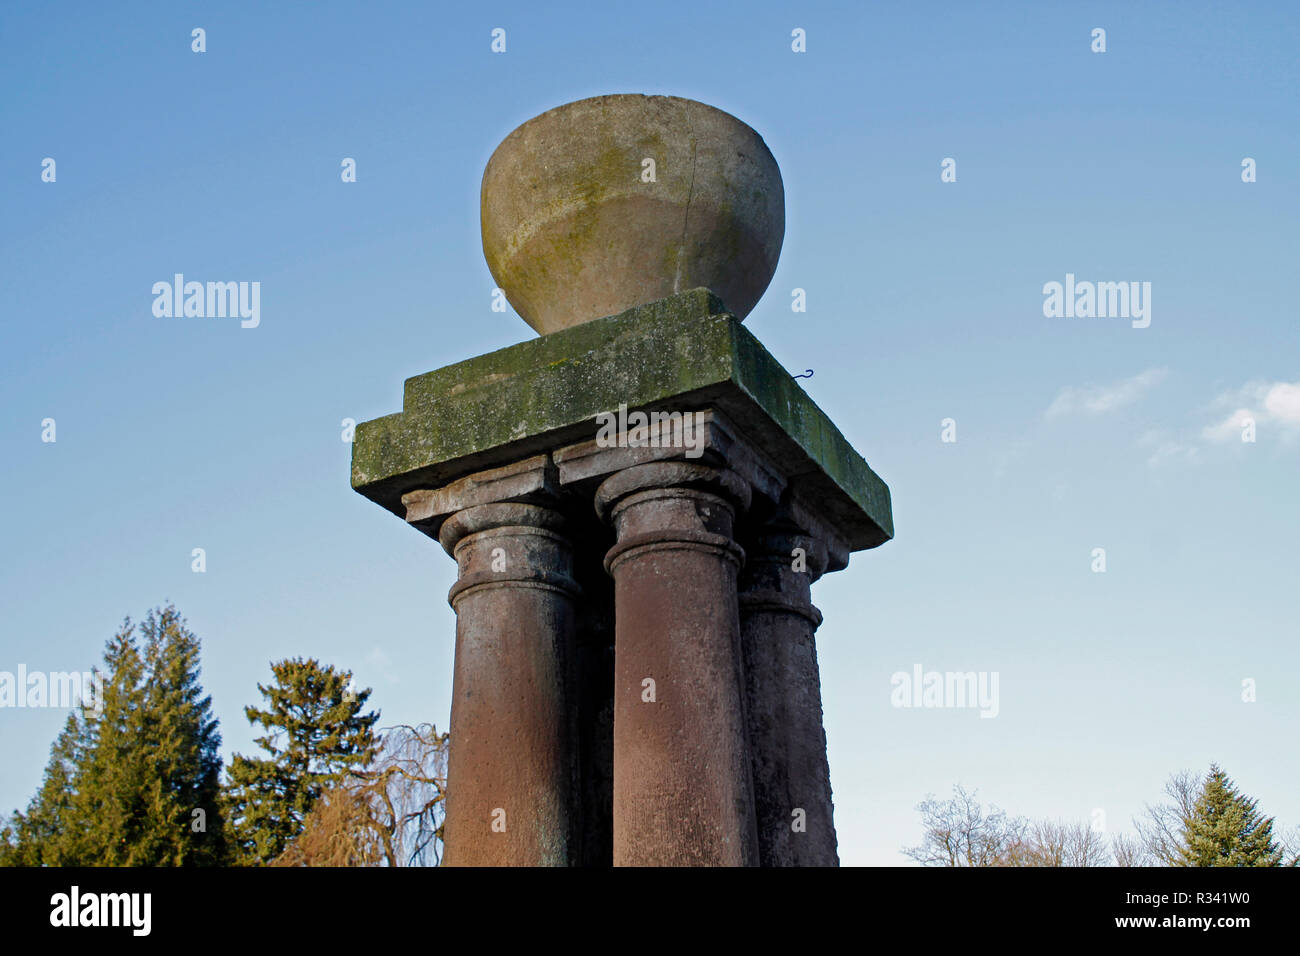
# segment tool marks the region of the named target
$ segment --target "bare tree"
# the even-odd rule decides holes
[[[1120,833],[1112,836],[1112,856],[1115,866],[1122,867],[1142,867],[1152,865],[1152,860],[1143,840],[1138,837],[1130,836]]]
[[[1102,867],[1112,865],[1111,852],[1103,835],[1100,831],[1080,821],[1075,823],[1072,829],[1070,840],[1067,846],[1067,865],[1078,867]]]
[[[952,799],[940,801],[930,794],[917,808],[922,813],[924,833],[921,845],[903,850],[906,855],[924,866],[969,867],[997,865],[1025,836],[1026,823],[1018,818],[1008,818],[1004,811],[992,806],[986,814],[973,794],[957,784]]]
[[[1085,823],[1011,818],[994,806],[986,814],[972,793],[957,785],[952,798],[942,802],[930,795],[917,807],[923,816],[924,836],[921,845],[903,850],[906,855],[925,866],[1100,867],[1183,866],[1182,850],[1204,780],[1196,772],[1186,770],[1173,774],[1164,785],[1165,802],[1145,807],[1145,813],[1134,820],[1138,835],[1115,834],[1109,841]],[[1293,826],[1277,838],[1286,866],[1300,866],[1300,826]]]
[[[1070,822],[1043,820],[1028,824],[1022,836],[1010,845],[997,864],[1003,866],[1077,867],[1098,867],[1110,865],[1110,853],[1101,834],[1083,822]]]
[[[403,725],[385,731],[382,737],[379,758],[374,767],[357,775],[365,783],[361,790],[366,796],[373,824],[383,843],[385,860],[389,866],[418,866],[439,865],[445,810],[448,733],[438,734],[434,726],[426,724],[418,727]]]
[[[303,831],[286,846],[285,850],[267,865],[278,867],[356,867],[380,865],[384,859],[384,847],[371,817],[365,796],[361,791],[345,783],[326,790],[304,819]]]
[[[1300,866],[1300,825],[1294,825],[1278,836],[1278,842],[1283,851],[1283,865],[1290,867]]]
[[[446,760],[449,737],[428,723],[415,727],[401,725],[381,731],[376,759],[367,769],[350,773],[340,784],[326,792],[306,818],[303,831],[271,865],[282,866],[424,866],[439,864],[446,796]]]
[[[1191,818],[1202,783],[1200,776],[1193,771],[1184,770],[1170,776],[1164,788],[1168,802],[1153,806],[1148,804],[1144,815],[1134,821],[1146,854],[1154,865],[1172,866],[1178,865],[1187,825]]]

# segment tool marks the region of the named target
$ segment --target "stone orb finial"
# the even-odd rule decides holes
[[[779,168],[761,137],[745,123],[714,107],[679,97],[620,94],[584,99],[552,109],[520,125],[496,148],[485,169],[481,192],[482,241],[491,274],[514,308],[532,328],[544,335],[702,285],[713,291],[738,318],[744,318],[759,300],[774,274],[784,236],[784,192]]]

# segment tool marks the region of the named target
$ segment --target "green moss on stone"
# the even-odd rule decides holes
[[[596,414],[626,406],[663,410],[720,407],[748,436],[782,461],[782,467],[819,491],[855,549],[883,543],[893,532],[888,489],[796,382],[709,290],[695,289],[612,316],[575,326],[406,380],[403,412],[358,424],[353,445],[352,487],[399,515],[401,494],[418,487],[431,487],[567,443],[591,438]]]

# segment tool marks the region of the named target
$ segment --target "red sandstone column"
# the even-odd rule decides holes
[[[662,462],[629,467],[607,478],[596,491],[596,508],[613,523],[618,539],[604,562],[615,583],[614,865],[754,865],[758,864],[750,759],[747,747],[737,599],[737,573],[744,555],[732,536],[736,509],[749,506],[749,486],[732,471],[696,464]]]
[[[444,862],[447,866],[572,865],[578,842],[574,808],[576,738],[568,693],[577,588],[572,578],[572,544],[558,532],[563,522],[558,512],[531,504],[482,504],[456,512],[442,526],[439,537],[444,548],[456,558],[459,574],[448,598],[457,615]]]
[[[810,585],[826,569],[826,547],[809,535],[767,526],[747,546],[748,561],[740,580],[740,608],[748,727],[752,758],[760,859],[763,866],[838,866],[838,862],[814,633],[821,622],[821,613],[811,604]]]

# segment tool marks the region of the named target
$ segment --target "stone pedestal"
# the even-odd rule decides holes
[[[810,585],[820,573],[844,568],[849,552],[877,547],[893,535],[888,489],[796,382],[709,292],[700,288],[407,380],[403,412],[358,425],[353,454],[353,486],[443,544],[456,557],[460,576],[450,596],[457,615],[445,860],[452,865],[833,865],[837,863],[814,636],[820,616],[810,602]],[[803,550],[807,567],[796,569],[794,549]]]

